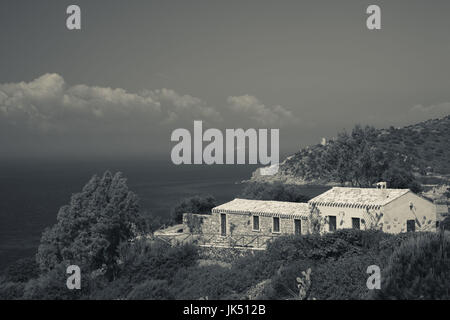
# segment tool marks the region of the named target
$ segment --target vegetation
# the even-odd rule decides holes
[[[42,272],[48,272],[54,269],[59,265],[78,265],[83,270],[91,272],[101,272],[111,280],[114,276],[117,268],[118,248],[119,244],[138,235],[142,224],[142,220],[139,215],[138,199],[134,193],[128,190],[125,178],[119,173],[113,175],[107,171],[102,177],[94,176],[85,186],[81,192],[73,195],[70,204],[61,208],[57,217],[57,223],[43,233],[36,258]]]
[[[146,227],[140,215],[137,198],[128,188],[122,175],[107,172],[101,177],[93,177],[80,193],[73,195],[69,205],[62,207],[58,215],[57,223],[43,233],[36,260],[27,259],[19,261],[7,269],[0,278],[0,299],[250,299],[449,299],[450,259],[450,234],[442,229],[439,234],[426,233],[386,234],[380,231],[342,230],[324,234],[312,229],[309,235],[279,237],[268,245],[267,250],[234,255],[233,257],[207,256],[196,245],[187,244],[172,246],[166,243],[141,237]],[[66,286],[67,275],[66,267],[73,264],[80,266],[82,274],[81,290],[68,290]],[[382,289],[374,292],[367,288],[367,268],[371,265],[378,265],[382,271]],[[191,208],[201,213],[215,205],[213,198],[199,198],[181,203],[180,208]],[[258,196],[266,196],[272,192],[261,192],[256,189],[248,189]],[[279,187],[273,186],[273,194],[282,196]]]
[[[270,244],[266,251],[254,252],[235,258],[229,264],[214,260],[202,264],[197,247],[190,245],[170,246],[164,243],[144,239],[124,242],[119,247],[119,266],[115,277],[112,281],[104,277],[83,279],[82,290],[69,291],[65,288],[66,270],[60,265],[35,279],[14,281],[3,279],[0,286],[0,297],[11,299],[163,299],[242,299],[254,298],[263,299],[406,299],[423,299],[448,298],[449,279],[448,234],[443,246],[438,234],[412,234],[390,235],[377,231],[339,230],[334,233],[281,237]],[[382,271],[382,289],[374,292],[366,288],[366,281],[369,276],[366,272],[369,265],[378,265]]]
[[[425,181],[433,177],[441,181],[446,179],[445,175],[450,174],[450,164],[448,160],[450,156],[450,115],[442,119],[431,120],[403,128],[376,129],[372,127],[366,127],[356,126],[350,133],[344,132],[339,133],[337,137],[324,144],[320,144],[304,148],[288,158],[281,164],[279,173],[275,177],[254,176],[253,181],[289,181],[297,183],[326,183],[330,182],[362,187],[372,186],[376,181],[387,181],[390,188],[409,188],[416,192],[420,191],[420,180]]]
[[[406,241],[392,254],[387,265],[382,274],[383,284],[381,289],[374,292],[373,297],[380,299],[450,299],[450,234],[442,232],[435,234],[421,234]]]
[[[298,186],[294,185],[284,184],[279,182],[275,183],[255,183],[248,183],[242,192],[240,197],[245,199],[262,200],[288,201],[291,202],[307,202],[310,198],[300,193]]]
[[[172,222],[178,224],[182,223],[182,218],[184,213],[209,214],[211,213],[211,209],[217,206],[217,201],[213,196],[208,195],[204,196],[196,196],[184,199],[173,208],[171,214]]]

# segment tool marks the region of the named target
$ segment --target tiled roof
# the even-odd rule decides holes
[[[285,216],[290,217],[301,216],[305,217],[309,215],[309,205],[306,203],[286,202],[278,201],[252,200],[235,198],[236,199],[218,206],[212,209],[212,212],[225,213],[252,214],[271,216]]]
[[[331,206],[354,207],[365,207],[374,208],[382,206],[403,195],[410,191],[407,189],[387,189],[365,188],[332,187],[333,188],[324,193],[323,193],[308,202],[311,204]]]

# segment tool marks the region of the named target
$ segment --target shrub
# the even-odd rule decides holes
[[[140,283],[149,279],[170,280],[180,268],[186,268],[194,265],[198,257],[198,252],[196,247],[192,245],[187,245],[171,246],[168,244],[157,241],[143,239],[121,245],[119,250],[120,258],[120,271],[118,276],[127,278],[130,283]]]
[[[426,233],[417,235],[404,242],[400,247],[395,250],[390,259],[388,265],[382,273],[381,284],[381,289],[374,292],[372,297],[376,299],[450,299],[450,234],[442,232],[437,234]]]
[[[208,299],[223,299],[232,294],[235,293],[234,282],[232,275],[228,269],[218,265],[211,265],[207,266],[197,266],[186,269],[181,269],[175,276],[172,283],[172,289],[175,293],[177,299],[199,299],[204,297],[208,297]]]
[[[25,285],[24,283],[5,282],[1,282],[0,285],[0,300],[9,300],[22,299],[23,297]]]
[[[213,196],[208,195],[204,196],[196,196],[184,199],[179,202],[172,210],[171,215],[173,223],[178,224],[182,224],[183,214],[186,213],[207,214],[211,214],[211,209],[215,207],[217,203],[216,199]]]
[[[7,281],[14,282],[26,282],[31,279],[38,277],[39,272],[39,268],[34,257],[20,259],[8,266],[4,271],[4,276]]]
[[[127,298],[133,300],[166,300],[174,298],[170,291],[168,287],[168,282],[165,280],[156,280],[152,279],[146,281],[143,283],[136,286],[129,294]]]
[[[79,299],[89,293],[89,287],[85,285],[85,282],[82,276],[81,283],[81,290],[68,290],[66,283],[67,279],[66,268],[62,265],[58,265],[53,269],[35,279],[33,279],[26,283],[24,290],[24,299],[39,300],[62,300]]]

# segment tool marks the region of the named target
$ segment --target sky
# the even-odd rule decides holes
[[[448,115],[450,111],[450,18],[450,1],[402,1],[323,0],[293,1],[239,0],[127,1],[1,0],[0,8],[0,159],[10,157],[107,156],[169,156],[173,144],[169,134],[178,127],[193,131],[193,120],[203,120],[205,128],[275,128],[280,130],[280,152],[285,155],[358,124],[382,127],[401,126]],[[82,30],[66,29],[66,9],[72,3],[81,7]],[[372,3],[381,7],[381,30],[368,30],[366,9]]]

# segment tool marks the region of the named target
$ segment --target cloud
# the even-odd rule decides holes
[[[28,82],[6,83],[0,85],[0,142],[3,154],[9,153],[25,155],[31,152],[44,154],[57,153],[78,154],[79,152],[100,153],[120,152],[124,154],[131,152],[156,152],[171,146],[170,133],[177,128],[192,129],[194,120],[203,120],[204,127],[223,128],[255,128],[259,127],[276,128],[295,123],[296,119],[290,111],[278,105],[269,107],[260,102],[256,97],[250,95],[230,96],[220,108],[213,108],[200,98],[185,94],[181,94],[171,89],[143,90],[137,93],[118,88],[101,87],[84,84],[69,85],[61,75],[48,73]]]
[[[246,115],[249,119],[255,122],[259,125],[270,126],[281,126],[291,124],[299,121],[292,113],[292,112],[279,105],[269,107],[265,105],[252,95],[243,95],[241,96],[231,96],[227,98],[228,107],[236,114]]]
[[[187,95],[181,95],[171,89],[152,90],[146,90],[140,93],[132,93],[120,88],[115,89],[105,87],[89,86],[84,84],[68,86],[59,74],[46,74],[32,81],[7,84],[0,84],[0,123],[5,126],[24,130],[42,132],[82,132],[139,131],[149,127],[174,125],[178,125],[198,119],[206,121],[219,121],[220,115],[217,111],[207,106],[201,99]]]

